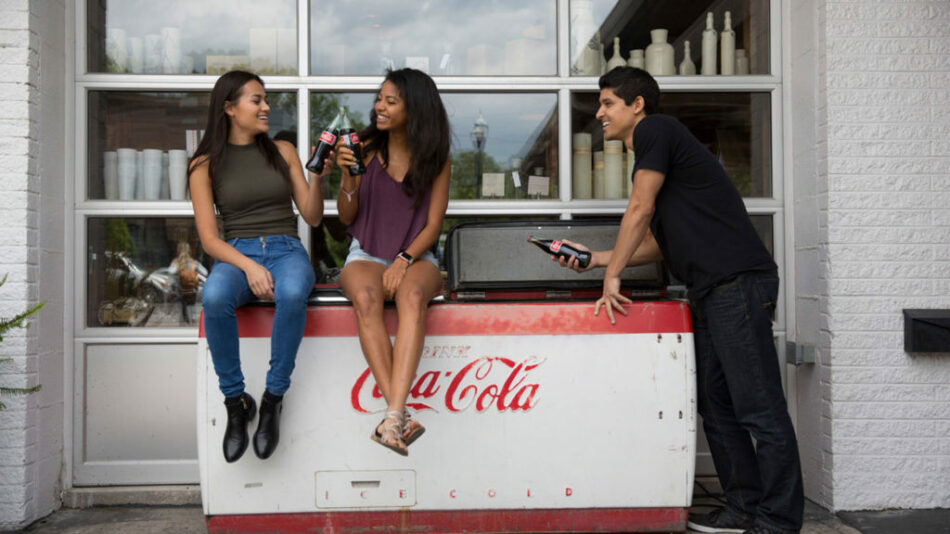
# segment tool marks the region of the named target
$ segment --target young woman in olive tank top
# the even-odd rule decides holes
[[[245,392],[239,357],[237,323],[234,309],[255,298],[275,301],[270,364],[260,405],[260,419],[253,439],[255,454],[264,460],[274,452],[279,439],[279,417],[305,324],[307,299],[314,283],[314,273],[306,252],[297,235],[297,220],[290,203],[295,203],[303,219],[313,227],[320,223],[324,209],[319,177],[311,173],[308,185],[295,146],[285,141],[272,141],[268,136],[268,106],[262,80],[251,72],[233,71],[220,76],[212,90],[208,121],[204,136],[189,164],[189,183],[198,234],[204,250],[216,260],[203,288],[204,328],[228,416],[223,445],[225,460],[232,463],[242,456],[248,445],[247,425],[257,413],[254,398]],[[223,220],[224,240],[219,236],[215,207]]]
[[[421,71],[408,68],[389,72],[378,93],[367,130],[361,134],[366,175],[351,177],[348,170],[356,161],[353,152],[339,144],[337,162],[343,174],[337,205],[341,221],[349,225],[348,232],[353,238],[340,280],[344,291],[353,304],[357,319],[361,348],[387,404],[386,416],[371,432],[371,439],[402,455],[408,455],[408,446],[425,431],[422,425],[407,418],[406,401],[422,353],[427,304],[441,289],[441,276],[436,259],[429,249],[438,241],[448,201],[449,177],[449,126],[447,116],[434,82]],[[395,342],[391,343],[383,318],[383,302],[390,299],[395,301],[398,320]]]

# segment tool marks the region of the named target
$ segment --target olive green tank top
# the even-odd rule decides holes
[[[257,237],[268,235],[288,235],[297,237],[297,219],[292,209],[292,191],[290,183],[275,169],[268,165],[266,158],[254,144],[241,146],[228,144],[226,149],[224,164],[216,171],[212,186],[215,204],[223,220],[224,239]]]

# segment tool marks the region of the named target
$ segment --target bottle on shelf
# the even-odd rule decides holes
[[[367,170],[362,160],[361,150],[359,137],[356,131],[351,124],[345,109],[341,106],[339,112],[342,117],[342,122],[340,128],[339,135],[343,140],[345,146],[353,151],[357,163],[348,168],[350,176],[358,176],[364,174]]]
[[[572,138],[573,144],[573,165],[572,180],[573,198],[578,199],[590,199],[592,196],[592,157],[591,148],[592,138],[591,133],[575,133]]]
[[[668,30],[664,29],[655,29],[650,32],[652,43],[646,48],[646,69],[652,76],[663,75],[674,75],[675,71],[673,47],[667,42]]]
[[[550,254],[555,255],[568,260],[572,257],[576,257],[578,264],[582,269],[589,265],[591,258],[591,253],[587,251],[582,251],[564,243],[560,240],[544,239],[528,235],[527,241],[533,244],[542,250]]]
[[[717,57],[717,33],[714,27],[714,20],[712,12],[707,12],[706,27],[702,35],[701,66],[701,75],[717,75],[716,65]]]
[[[628,66],[643,69],[645,69],[645,58],[643,49],[632,49],[627,63]]]
[[[620,37],[614,37],[613,42],[613,55],[607,63],[606,67],[606,71],[610,71],[617,67],[622,67],[627,65],[627,63],[623,58],[620,49]]]
[[[735,32],[732,30],[731,15],[730,11],[726,11],[724,17],[724,28],[721,34],[721,74],[726,75],[735,75],[735,70],[736,59],[735,52]]]
[[[311,158],[306,164],[307,169],[317,174],[322,174],[324,167],[324,161],[335,145],[339,134],[339,129],[343,114],[341,109],[334,118],[331,123],[321,134],[314,152]]]
[[[735,68],[735,75],[746,75],[750,74],[749,60],[744,49],[736,49],[735,58],[736,63]]]
[[[696,69],[695,65],[691,59],[690,41],[686,40],[684,42],[684,58],[679,67],[679,75],[696,75]]]

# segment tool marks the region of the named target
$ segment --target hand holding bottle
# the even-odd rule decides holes
[[[334,148],[336,155],[335,164],[339,166],[345,177],[356,176],[351,173],[351,168],[356,165],[356,156],[353,150],[345,144],[341,136]]]
[[[559,263],[562,267],[566,267],[580,273],[585,272],[593,268],[602,266],[598,261],[597,254],[584,245],[564,239],[563,244],[567,245],[576,250],[582,253],[586,252],[590,254],[590,258],[586,264],[579,260],[577,256],[566,257],[562,257],[558,255],[551,255],[551,260]]]
[[[311,181],[313,181],[314,177],[322,179],[331,173],[336,156],[334,150],[330,150],[326,155],[322,164],[321,165],[321,171],[318,173],[308,167],[308,171],[310,175]],[[311,152],[311,161],[316,152],[317,147],[312,147]]]

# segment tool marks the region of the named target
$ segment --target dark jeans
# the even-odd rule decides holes
[[[756,518],[756,523],[797,533],[802,524],[804,499],[798,447],[782,388],[780,371],[773,339],[772,326],[780,281],[775,272],[749,272],[716,287],[702,297],[691,303],[696,351],[698,408],[714,462],[729,508]]]

